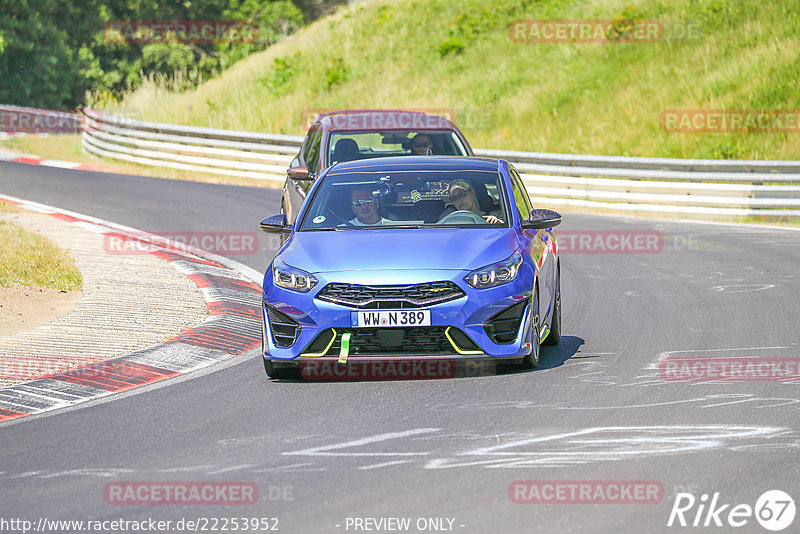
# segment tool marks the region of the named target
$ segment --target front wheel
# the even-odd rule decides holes
[[[447,214],[438,221],[437,224],[448,224],[446,223],[458,224],[462,220],[468,219],[475,224],[485,224],[486,222],[480,215],[469,210],[458,210]]]
[[[557,345],[560,343],[561,335],[561,302],[560,279],[560,268],[557,272],[553,316],[550,331],[543,344],[548,346]]]
[[[282,379],[299,378],[299,374],[296,369],[280,367],[275,366],[272,361],[264,358],[264,366],[266,374],[273,379]]]
[[[538,289],[536,289],[531,299],[531,328],[532,332],[531,341],[531,351],[525,356],[520,364],[520,368],[528,370],[534,369],[538,366],[540,354],[540,348],[539,329],[540,327]]]

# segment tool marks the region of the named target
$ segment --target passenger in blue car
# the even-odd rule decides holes
[[[359,188],[353,190],[350,196],[351,202],[351,206],[356,218],[349,220],[349,224],[356,226],[364,226],[385,225],[387,220],[380,216],[380,203],[379,199],[373,196],[371,189],[367,188]]]
[[[450,202],[454,206],[455,210],[445,210],[442,218],[447,215],[456,211],[471,211],[481,216],[486,222],[491,224],[504,223],[504,221],[494,213],[484,212],[480,207],[474,187],[466,180],[458,179],[450,183],[448,190]]]

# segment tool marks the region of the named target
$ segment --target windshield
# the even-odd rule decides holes
[[[329,137],[328,153],[329,157],[328,165],[338,162],[389,156],[418,155],[425,155],[429,148],[434,155],[445,155],[468,156],[467,150],[454,131],[441,131],[437,132],[408,130],[404,131],[392,130],[390,131],[379,131],[357,132],[350,131],[332,132]]]
[[[357,173],[346,171],[329,173],[323,180],[304,216],[300,230],[358,229],[386,227],[434,227],[438,226],[470,228],[491,227],[508,227],[507,209],[498,171],[402,171],[383,173]]]

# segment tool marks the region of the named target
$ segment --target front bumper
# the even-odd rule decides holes
[[[262,320],[264,339],[264,357],[277,366],[295,366],[301,361],[338,361],[345,344],[348,359],[361,361],[424,360],[432,358],[471,359],[494,359],[515,364],[530,352],[531,334],[530,299],[534,285],[534,271],[522,268],[513,282],[487,289],[474,289],[463,280],[467,271],[355,271],[315,274],[319,282],[310,292],[302,293],[275,286],[270,275],[265,277],[263,297]],[[431,312],[431,326],[404,329],[388,328],[361,328],[353,326],[353,315],[359,308],[332,303],[314,297],[329,283],[346,283],[364,285],[422,284],[434,281],[450,281],[465,293],[461,298],[423,307]],[[508,334],[508,321],[497,323],[490,322],[514,305],[519,317],[516,334]],[[502,330],[501,325],[506,331],[504,336],[493,335],[494,331]]]

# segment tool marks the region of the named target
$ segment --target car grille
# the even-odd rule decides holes
[[[278,347],[284,348],[291,347],[297,339],[301,329],[300,325],[292,319],[286,315],[269,306],[265,306],[270,325],[270,329],[272,334],[273,343]]]
[[[346,306],[364,309],[390,309],[419,308],[453,300],[464,296],[464,292],[454,283],[446,281],[409,285],[395,285],[373,286],[339,283],[331,283],[325,286],[317,295],[318,299]]]
[[[361,356],[424,355],[436,356],[456,354],[456,350],[445,336],[446,326],[431,326],[429,327],[414,327],[393,329],[383,328],[359,328],[348,330],[351,335],[349,346],[349,357]],[[336,333],[330,328],[320,333],[305,350],[303,355],[312,354],[316,356],[338,356],[341,348],[341,333]],[[480,351],[479,347],[465,334],[456,328],[450,328],[449,334],[461,350]],[[336,337],[331,344],[332,335]]]
[[[484,329],[492,341],[498,344],[508,344],[514,342],[517,336],[522,318],[523,313],[528,302],[527,299],[506,308],[493,316],[484,323]]]

